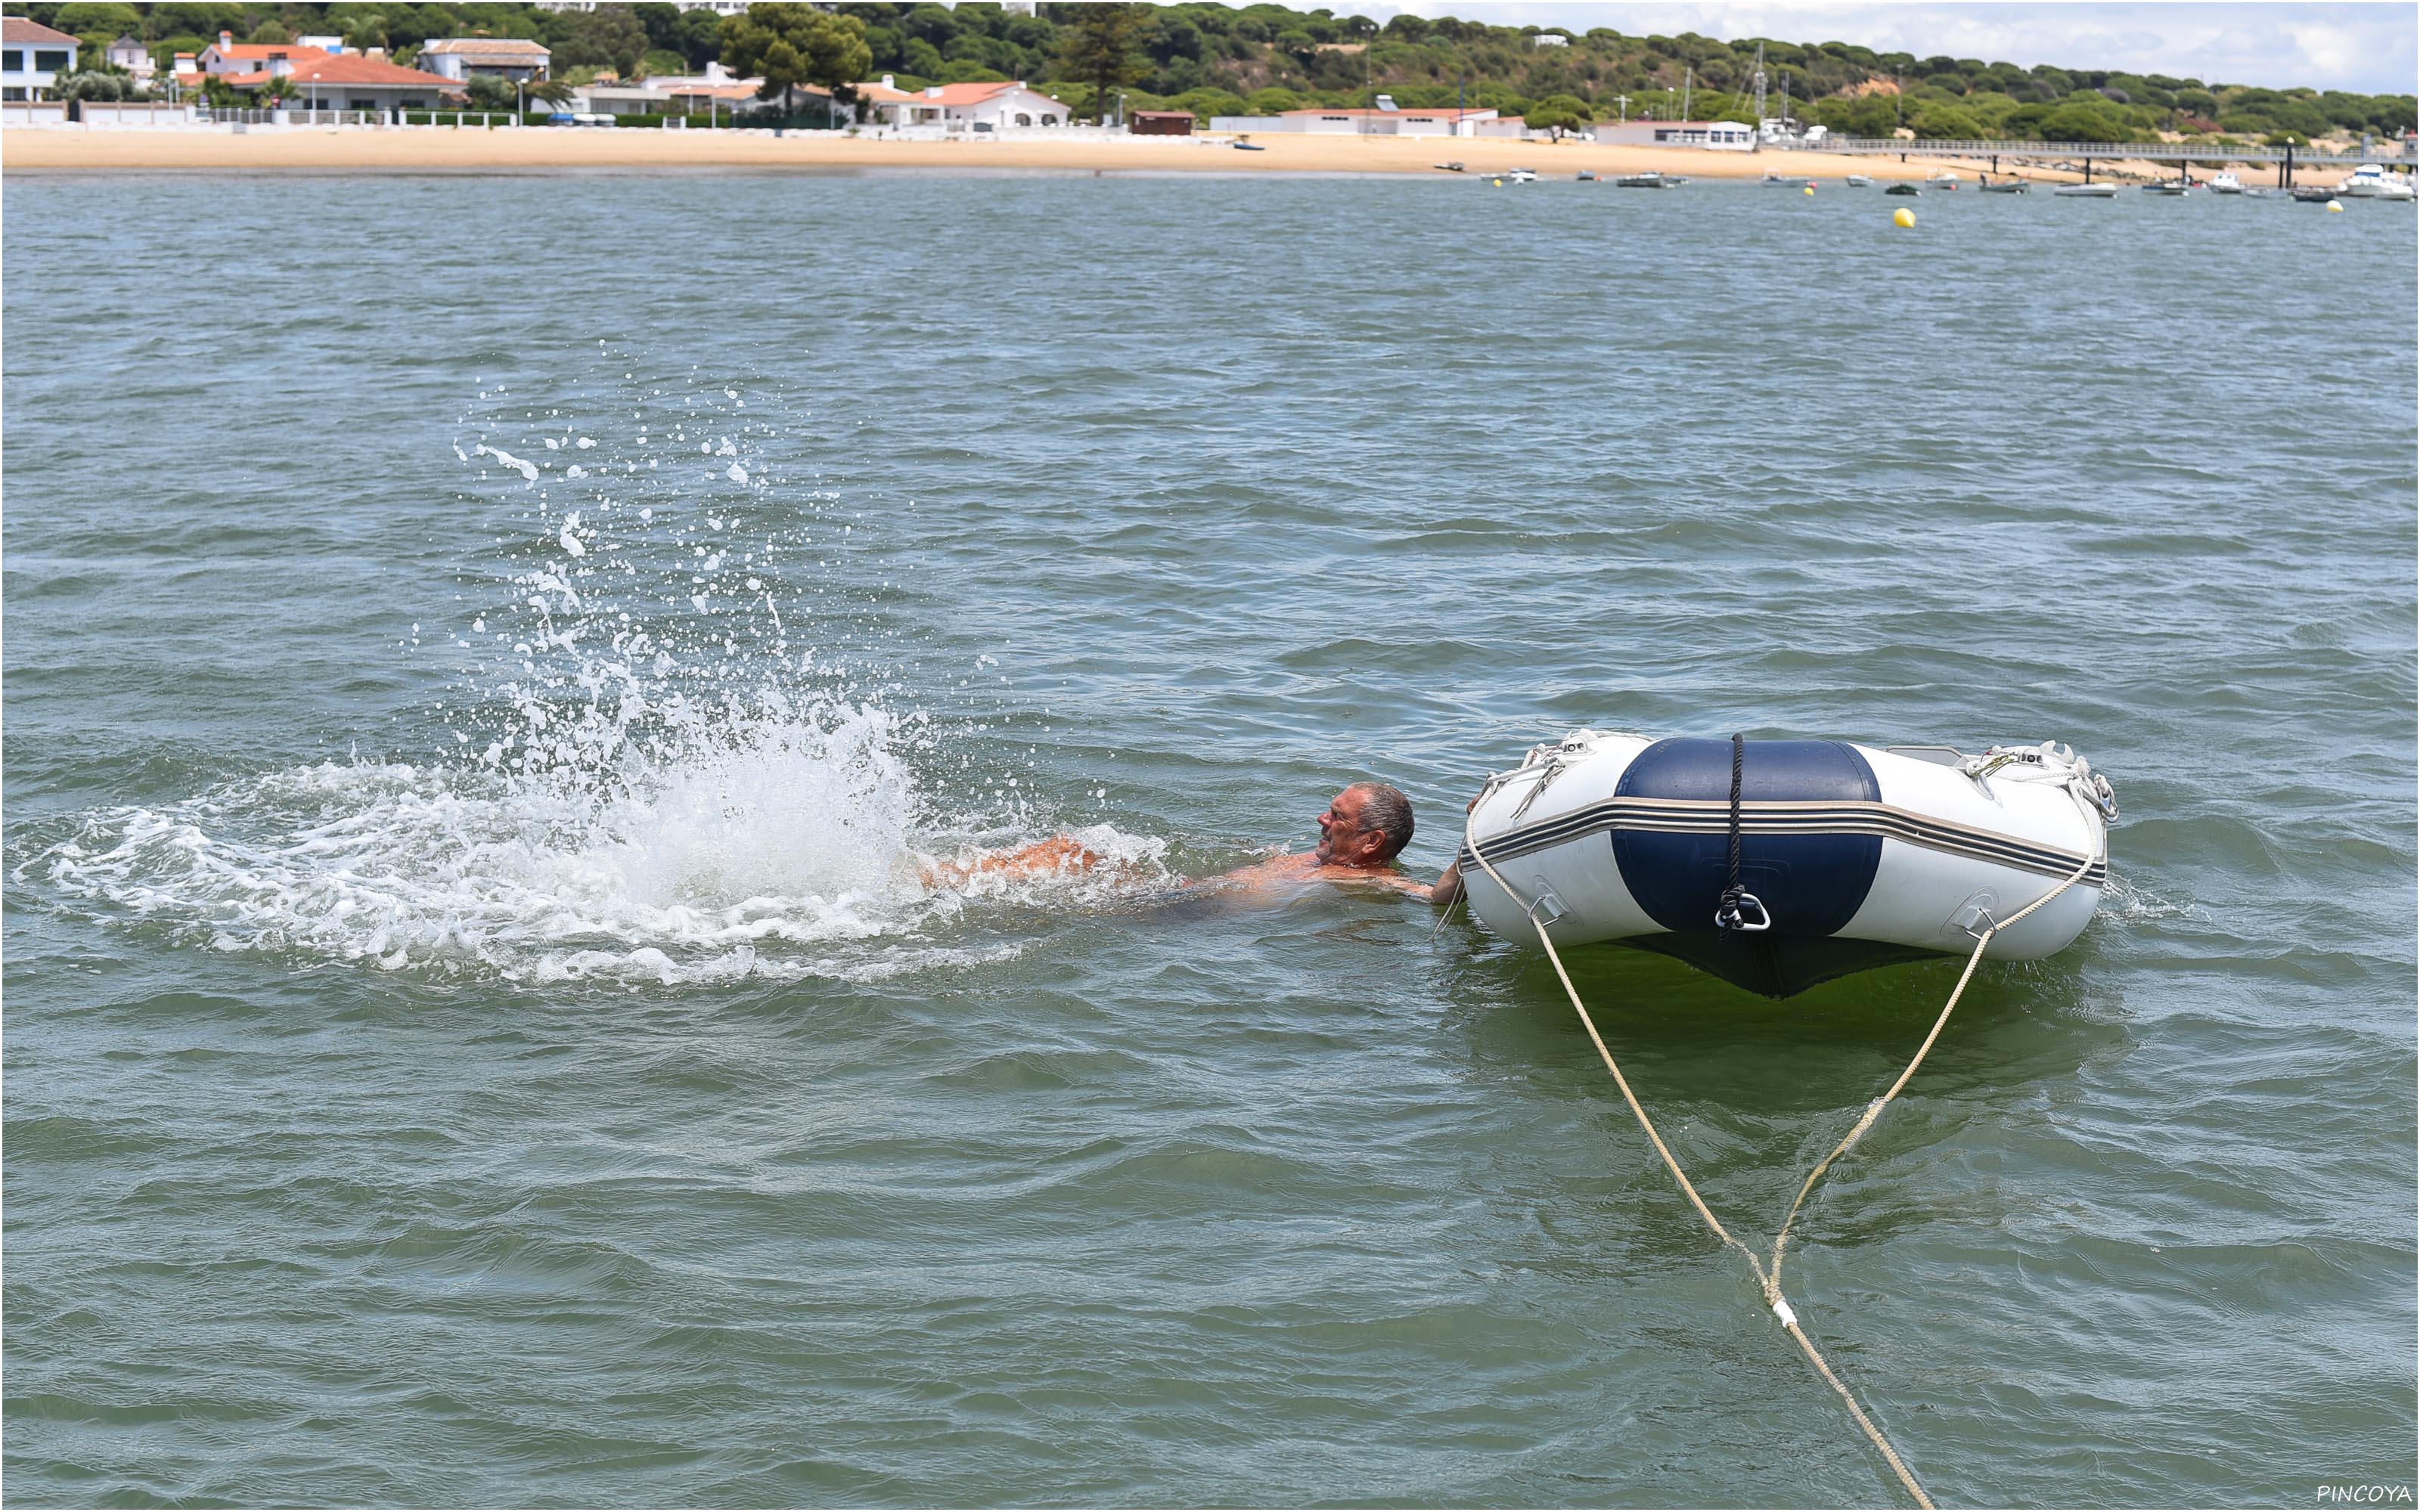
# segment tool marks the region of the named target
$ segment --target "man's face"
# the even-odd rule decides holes
[[[1338,794],[1326,811],[1317,818],[1322,837],[1313,854],[1322,864],[1356,864],[1366,841],[1373,838],[1362,834],[1362,811],[1365,795],[1358,788],[1349,788]]]

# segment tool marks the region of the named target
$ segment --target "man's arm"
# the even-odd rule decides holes
[[[1448,865],[1429,891],[1430,901],[1438,907],[1449,907],[1464,899],[1466,891],[1459,869],[1459,854],[1455,859]],[[1480,795],[1475,795],[1466,806],[1466,814],[1475,810]]]

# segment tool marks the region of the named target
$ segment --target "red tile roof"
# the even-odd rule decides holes
[[[55,44],[80,45],[80,38],[36,23],[26,17],[0,17],[0,45],[26,45]]]
[[[916,98],[937,104],[959,106],[975,104],[1020,85],[1013,82],[973,82],[943,85],[937,95],[930,90]]]
[[[1005,91],[1026,87],[1021,81],[997,81],[949,84],[921,91],[908,91],[886,86],[878,83],[863,83],[856,86],[861,99],[882,104],[911,102],[931,105],[970,106],[993,98]]]
[[[399,66],[389,61],[363,56],[318,54],[297,59],[289,78],[303,84],[401,86],[406,85],[461,91],[465,86],[435,74]]]
[[[225,44],[213,43],[209,50],[225,61],[267,61],[277,58],[315,55],[328,55],[319,49],[306,47],[293,43],[265,44],[233,43]]]

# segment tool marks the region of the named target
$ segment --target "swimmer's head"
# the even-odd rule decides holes
[[[1313,855],[1322,864],[1374,868],[1390,863],[1409,842],[1415,831],[1412,806],[1404,793],[1385,783],[1357,782],[1339,793],[1317,821],[1322,836]]]

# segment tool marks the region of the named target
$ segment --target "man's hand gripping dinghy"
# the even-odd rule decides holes
[[[2066,948],[2091,919],[2107,877],[2107,825],[2118,812],[2109,782],[2066,747],[1994,747],[1978,757],[1933,747],[1872,748],[1838,741],[1663,739],[1580,731],[1532,751],[1522,768],[1492,778],[1472,812],[1460,866],[1472,912],[1506,939],[1528,941],[1542,922],[1558,946],[1613,940],[1671,954],[1753,991],[1782,997],[1851,971],[1937,954],[1967,954],[1985,933],[2069,883],[2056,898],[1991,938],[1993,959],[2035,960]],[[1474,845],[1495,871],[1476,864]]]

